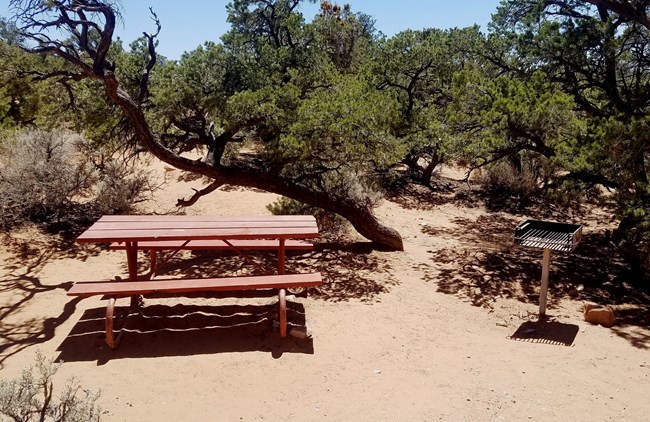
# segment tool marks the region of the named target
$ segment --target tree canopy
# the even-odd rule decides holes
[[[170,165],[206,176],[212,183],[180,203],[188,205],[225,184],[257,187],[335,212],[349,220],[362,236],[392,248],[403,248],[400,234],[380,222],[373,212],[384,175],[406,164],[408,176],[427,185],[439,163],[460,159],[474,169],[507,164],[516,175],[534,168],[533,182],[540,190],[571,190],[578,197],[596,184],[616,191],[621,221],[638,228],[632,242],[647,241],[650,203],[648,121],[650,102],[648,1],[600,0],[502,0],[486,34],[477,27],[446,29],[427,28],[409,30],[387,37],[376,30],[372,16],[323,0],[319,13],[308,21],[300,12],[300,0],[234,0],[226,6],[231,29],[219,41],[211,40],[173,61],[155,54],[158,33],[164,26],[152,11],[154,27],[127,48],[112,38],[116,20],[120,18],[119,2],[95,0],[12,0],[17,15],[0,25],[0,56],[5,69],[0,97],[0,126],[67,124],[101,142],[147,150]],[[44,103],[42,92],[59,92],[56,101]],[[43,81],[42,86],[25,83],[24,76]],[[201,160],[188,157],[187,151],[202,151]],[[25,49],[40,56],[18,54]]]

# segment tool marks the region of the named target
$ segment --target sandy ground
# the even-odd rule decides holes
[[[650,334],[648,312],[649,298],[609,244],[606,230],[613,228],[608,212],[596,209],[552,217],[584,224],[583,242],[574,253],[553,255],[547,323],[536,323],[542,252],[513,246],[511,236],[515,224],[531,216],[488,211],[490,205],[456,190],[450,193],[413,187],[384,201],[377,214],[404,236],[405,252],[376,251],[360,238],[345,243],[321,242],[314,252],[289,257],[289,270],[321,270],[326,285],[292,301],[290,323],[309,327],[312,339],[281,338],[272,328],[276,301],[272,298],[180,298],[148,300],[143,316],[132,318],[120,349],[111,352],[103,343],[104,301],[99,298],[77,299],[64,295],[71,281],[111,278],[126,273],[124,253],[71,245],[29,230],[4,238],[0,252],[0,366],[2,378],[12,378],[34,362],[36,351],[63,362],[54,386],[60,388],[68,377],[76,376],[84,387],[102,391],[99,401],[107,421],[291,420],[376,421],[412,420],[483,421],[497,420],[580,421],[647,421],[650,416]],[[276,195],[243,189],[225,189],[203,199],[187,213],[224,215],[263,214]],[[169,273],[242,272],[241,263],[231,257],[186,254],[170,265]],[[187,197],[200,182],[178,182],[178,171],[164,171],[161,165],[156,171],[169,182],[148,211],[171,209],[177,197]],[[611,329],[584,323],[580,308],[586,299],[613,305],[619,314],[619,323]]]

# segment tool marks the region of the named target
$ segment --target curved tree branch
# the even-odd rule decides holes
[[[599,7],[605,8],[629,20],[640,24],[650,30],[650,18],[648,14],[648,8],[650,4],[650,0],[583,0],[586,2]]]
[[[199,190],[194,189],[195,193],[187,201],[183,198],[178,199],[176,205],[179,207],[185,207],[193,205],[202,197],[217,190],[220,187],[224,185],[224,183],[220,181],[215,180],[203,189]]]

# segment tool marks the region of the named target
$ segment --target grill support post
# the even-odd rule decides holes
[[[540,298],[539,316],[542,317],[546,315],[546,308],[548,287],[549,273],[551,251],[547,247],[543,251],[543,260],[541,281]]]

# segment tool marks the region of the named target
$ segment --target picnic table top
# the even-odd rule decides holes
[[[166,240],[244,239],[272,239],[309,238],[318,237],[318,229],[315,218],[309,215],[290,216],[286,215],[280,216],[271,215],[265,216],[196,216],[174,215],[107,215],[102,217],[77,238],[77,242],[128,242]]]

